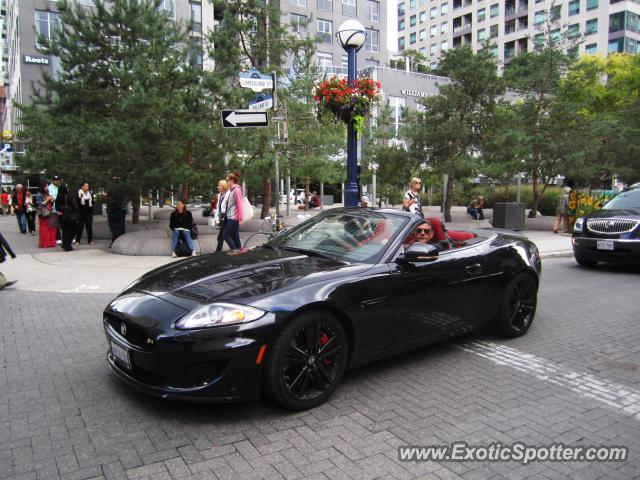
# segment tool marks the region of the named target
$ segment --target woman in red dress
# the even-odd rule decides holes
[[[38,197],[42,200],[38,203],[38,207],[44,207],[51,213],[46,217],[39,217],[39,229],[38,248],[51,248],[56,246],[56,228],[48,226],[51,217],[55,218],[55,214],[53,211],[53,199],[49,194],[47,185],[42,188],[42,193]]]

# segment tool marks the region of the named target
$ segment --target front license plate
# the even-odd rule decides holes
[[[129,355],[129,351],[118,344],[112,341],[111,344],[111,352],[114,358],[127,369],[131,371],[131,363]]]
[[[610,250],[610,251],[614,250],[614,242],[611,240],[600,240],[598,241],[597,242],[597,249],[600,250]]]

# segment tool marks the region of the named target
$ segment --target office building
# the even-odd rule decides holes
[[[442,52],[461,45],[469,45],[475,50],[479,50],[487,40],[493,44],[493,53],[501,64],[506,64],[519,53],[533,50],[542,37],[541,29],[545,26],[547,14],[552,22],[551,34],[559,39],[563,34],[569,40],[562,45],[570,45],[572,40],[578,43],[578,53],[607,55],[612,52],[638,53],[640,40],[640,3],[636,0],[508,0],[504,1],[486,0],[399,0],[398,5],[398,51],[415,50],[425,55],[431,68],[435,67]]]

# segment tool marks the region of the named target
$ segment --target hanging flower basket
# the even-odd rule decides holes
[[[359,134],[364,124],[364,120],[371,112],[372,108],[380,102],[381,95],[380,91],[381,87],[380,83],[366,77],[360,77],[355,79],[350,86],[346,79],[335,76],[330,79],[319,82],[314,89],[314,100],[317,114],[319,118],[327,113],[331,113],[336,121],[341,121],[347,124],[353,121]]]

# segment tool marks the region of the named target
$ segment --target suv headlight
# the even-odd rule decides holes
[[[227,303],[214,303],[200,308],[178,321],[175,326],[179,329],[192,329],[223,326],[250,322],[258,319],[265,315],[265,311],[255,308],[246,306]]]
[[[575,221],[574,228],[574,232],[582,232],[584,227],[584,217],[580,217]]]

